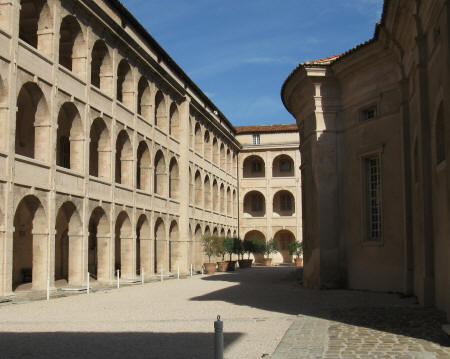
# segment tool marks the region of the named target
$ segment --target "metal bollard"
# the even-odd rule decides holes
[[[223,359],[223,351],[224,347],[223,340],[223,323],[220,318],[220,314],[219,316],[218,314],[217,319],[214,323],[215,335],[215,354],[214,358],[217,359]]]

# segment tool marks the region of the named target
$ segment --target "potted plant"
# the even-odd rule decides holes
[[[222,261],[218,261],[217,263],[218,267],[218,272],[226,272],[228,267],[228,262],[225,261],[225,257],[226,251],[224,244],[224,237],[220,237],[214,236],[214,254],[219,257],[222,257]]]
[[[223,240],[223,246],[225,250],[225,252],[229,255],[229,259],[227,269],[229,271],[235,271],[236,261],[232,261],[232,254],[236,253],[235,242],[236,238],[226,237]]]
[[[243,258],[242,261],[242,265],[241,267],[241,262],[239,262],[240,267],[245,268],[250,268],[252,265],[253,259],[250,259],[250,255],[253,253],[254,249],[254,244],[252,239],[248,240],[246,240],[242,241],[242,246],[244,254],[245,253],[247,253],[248,258],[246,259]]]
[[[288,246],[288,250],[290,255],[295,255],[296,257],[294,258],[295,266],[300,267],[302,266],[303,262],[303,258],[299,257],[302,255],[303,251],[303,244],[302,242],[294,241],[292,242],[290,242]]]
[[[244,254],[245,254],[243,241],[239,238],[236,238],[235,241],[234,246],[235,244],[235,250],[238,257],[239,268],[245,268],[247,263],[247,262],[244,258]]]
[[[211,263],[211,257],[214,253],[215,249],[215,242],[216,240],[214,236],[206,235],[202,237],[202,244],[204,253],[208,258],[209,262],[208,263],[204,263],[204,266],[206,274],[214,274],[216,269],[216,263]]]
[[[278,242],[272,238],[268,241],[263,244],[262,248],[262,252],[265,256],[264,261],[264,265],[267,266],[271,266],[272,258],[270,258],[270,255],[277,252],[278,250]]]

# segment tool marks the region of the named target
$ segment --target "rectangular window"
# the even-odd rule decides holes
[[[382,226],[381,179],[380,155],[378,154],[372,156],[363,158],[365,181],[365,194],[366,214],[365,212],[366,221],[367,241],[382,241]]]
[[[372,106],[372,107],[364,109],[365,110],[361,111],[360,121],[362,122],[370,120],[376,117],[377,115],[376,106]]]
[[[253,145],[259,145],[260,143],[260,135],[258,134],[253,134]]]

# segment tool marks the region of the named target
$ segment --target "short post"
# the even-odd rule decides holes
[[[219,316],[218,314],[217,319],[214,323],[215,335],[215,346],[214,344],[215,350],[215,354],[214,358],[217,359],[223,359],[223,351],[224,347],[223,342],[223,323],[220,318],[220,314]]]
[[[50,296],[50,279],[48,276],[46,286],[46,299],[49,300]]]
[[[177,270],[177,279],[180,279],[180,267],[178,263]]]
[[[191,264],[190,269],[190,275],[192,278],[193,274],[193,264]]]
[[[144,267],[142,267],[141,270],[141,282],[143,285],[145,281],[144,272]]]
[[[202,264],[201,271],[202,276],[204,273],[204,268]]]
[[[117,270],[117,288],[120,288],[120,270]]]
[[[163,282],[163,268],[161,265],[161,271],[160,269],[161,273],[161,282]]]
[[[87,294],[91,293],[90,292],[90,274],[91,273],[87,272],[87,286],[86,291],[87,289]]]

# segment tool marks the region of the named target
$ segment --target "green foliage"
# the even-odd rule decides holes
[[[227,253],[225,246],[225,238],[223,237],[213,236],[214,238],[214,254],[217,256],[222,257],[222,261],[224,261],[225,254]]]
[[[216,246],[217,236],[206,235],[202,237],[202,243],[204,254],[209,257],[209,262],[211,262],[211,256],[214,255]]]
[[[235,237],[237,238],[233,238],[234,248],[234,253],[238,255],[238,260],[241,256],[243,260],[245,251],[244,250],[243,241],[239,238]]]
[[[273,238],[268,241],[264,243],[263,253],[264,253],[269,259],[271,254],[278,252],[279,247],[278,243],[279,242],[274,239]]]
[[[253,239],[249,239],[251,240],[244,240],[243,243],[243,252],[248,254],[248,259],[250,259],[250,254],[253,253],[254,249],[254,246]]]
[[[303,242],[293,241],[289,243],[288,248],[290,255],[294,255],[295,254],[298,259],[302,254],[303,252]]]
[[[262,254],[265,252],[266,244],[265,240],[261,238],[255,237],[251,239],[252,245],[253,243],[253,248],[252,253],[257,254]]]
[[[229,254],[230,258],[230,262],[232,259],[232,254],[235,253],[235,239],[230,237],[225,237],[223,240],[223,246],[225,250],[226,253]]]

